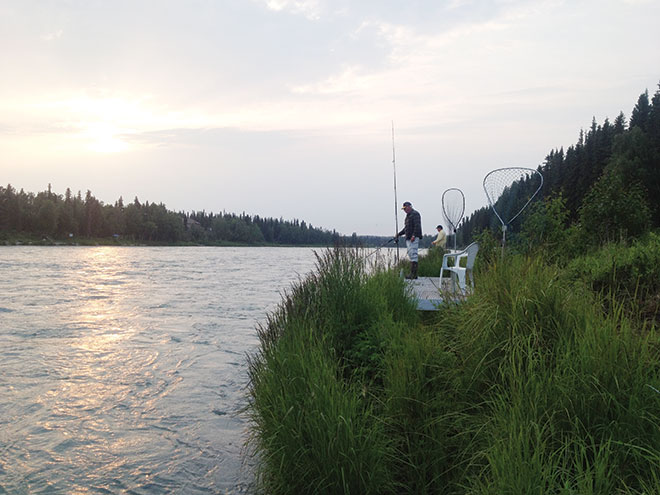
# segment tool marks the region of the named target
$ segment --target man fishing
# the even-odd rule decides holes
[[[407,254],[411,262],[411,269],[410,274],[405,278],[410,279],[417,279],[419,241],[422,237],[421,216],[419,212],[413,209],[412,204],[407,201],[403,203],[402,208],[406,213],[404,228],[396,234],[395,238],[398,242],[398,237],[405,234],[407,249]]]
[[[436,239],[431,243],[432,245],[440,248],[445,249],[447,240],[447,237],[442,225],[438,225],[436,228],[438,233]]]

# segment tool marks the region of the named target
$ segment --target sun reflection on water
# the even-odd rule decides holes
[[[313,251],[250,248],[249,255],[240,248],[211,248],[38,247],[7,250],[0,266],[0,287],[11,311],[1,313],[0,337],[4,345],[0,355],[0,492],[13,493],[223,493],[247,486],[253,475],[243,471],[241,452],[247,422],[241,415],[247,378],[242,357],[257,344],[254,326],[269,305],[275,305],[284,282],[315,262]],[[280,261],[271,264],[274,254]],[[235,267],[240,262],[240,278]]]
[[[149,444],[142,415],[155,409],[154,402],[168,385],[155,377],[154,367],[159,353],[138,339],[143,329],[134,323],[135,309],[130,303],[132,287],[127,264],[131,261],[118,248],[102,247],[90,250],[82,261],[81,270],[83,274],[78,303],[69,316],[70,325],[75,331],[76,338],[69,339],[70,349],[63,348],[59,351],[58,372],[62,378],[55,387],[41,397],[41,404],[50,410],[49,419],[40,426],[51,433],[53,463],[84,467],[99,474],[110,473],[124,464],[125,453],[139,451],[142,445]],[[85,487],[78,486],[70,493],[87,493]]]
[[[118,248],[108,247],[100,247],[89,251],[88,255],[84,261],[84,272],[85,278],[80,299],[82,303],[78,308],[77,314],[71,316],[81,329],[81,341],[74,344],[83,349],[94,352],[100,352],[109,349],[130,338],[134,332],[131,326],[126,324],[130,321],[130,309],[124,304],[127,294],[126,260]]]

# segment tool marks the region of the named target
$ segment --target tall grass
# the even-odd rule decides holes
[[[367,274],[367,265],[358,251],[336,249],[317,256],[316,271],[291,289],[280,306],[259,330],[261,349],[250,361],[250,409],[254,427],[253,446],[262,460],[259,478],[264,493],[393,493],[394,480],[388,468],[393,451],[382,420],[375,412],[379,406],[371,397],[374,389],[381,387],[383,350],[400,331],[404,321],[416,322],[416,304],[405,295],[405,284],[396,274],[376,268]]]
[[[420,319],[399,275],[386,270],[367,271],[354,251],[331,251],[319,257],[316,272],[293,288],[260,331],[262,346],[250,363],[250,410],[254,426],[253,445],[261,457],[260,483],[264,493],[314,493],[627,494],[660,493],[660,359],[660,340],[654,326],[642,333],[620,304],[604,314],[599,296],[536,259],[514,257],[498,260],[482,273],[475,293],[465,302]]]
[[[477,493],[641,493],[660,473],[660,396],[651,390],[660,379],[660,359],[656,332],[640,335],[620,310],[604,316],[590,293],[568,285],[555,270],[538,261],[514,258],[493,266],[466,307],[448,323],[456,326],[455,342],[464,389],[478,407],[471,428],[475,433],[474,463],[481,469],[468,476],[470,491]]]
[[[295,335],[285,335],[278,346],[262,356],[259,363],[253,363],[251,383],[258,450],[262,457],[261,482],[264,493],[383,493],[388,491],[392,481],[386,469],[388,450],[382,424],[373,413],[372,408],[362,398],[358,386],[339,379],[341,373],[336,362],[328,353],[326,342],[315,333],[297,327]]]
[[[439,277],[442,266],[443,258],[446,251],[442,248],[432,247],[425,256],[419,258],[418,275],[424,277]]]

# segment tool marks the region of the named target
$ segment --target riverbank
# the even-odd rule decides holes
[[[430,314],[418,314],[396,270],[366,268],[356,253],[334,250],[319,258],[317,271],[292,288],[259,331],[261,346],[250,362],[250,412],[253,423],[253,449],[260,455],[259,481],[264,493],[567,493],[657,493],[660,489],[660,338],[655,321],[640,311],[636,295],[596,270],[597,255],[574,263],[568,271],[547,265],[539,258],[510,257],[479,268],[475,294],[465,302]],[[651,300],[658,268],[649,257],[660,251],[656,235],[625,266],[644,265],[635,286],[647,288]]]
[[[102,237],[85,237],[79,236],[60,238],[23,233],[7,232],[0,231],[0,246],[32,245],[37,246],[202,246],[225,247],[299,247],[328,248],[328,244],[294,244],[259,242],[245,243],[226,241],[201,242],[181,241],[173,242],[134,240],[124,236]],[[336,242],[349,245],[352,243],[364,247],[381,248],[388,244],[387,238],[383,238],[375,236],[359,236],[354,239],[341,239]]]

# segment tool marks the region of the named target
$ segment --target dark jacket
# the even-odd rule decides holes
[[[420,213],[413,209],[406,215],[404,227],[398,234],[400,236],[405,234],[405,238],[409,240],[414,236],[415,238],[420,239],[422,238],[421,217]]]

